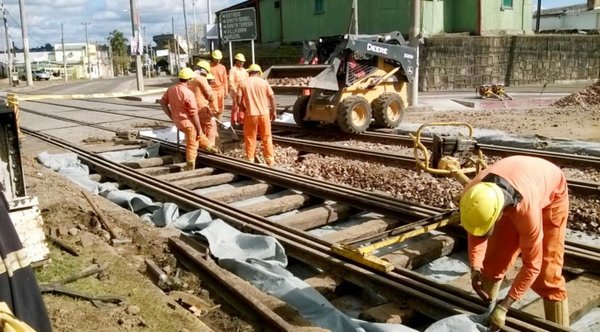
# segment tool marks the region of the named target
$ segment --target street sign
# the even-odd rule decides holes
[[[255,9],[253,8],[246,8],[244,9],[234,10],[223,12],[219,15],[220,29],[220,34],[223,41],[228,42],[247,40],[255,40],[257,36],[257,29]]]

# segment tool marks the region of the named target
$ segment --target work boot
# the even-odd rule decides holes
[[[569,327],[570,323],[568,304],[568,299],[561,301],[554,301],[545,299],[543,300],[545,316],[546,320],[551,321],[565,327]]]
[[[187,161],[185,166],[184,166],[182,170],[185,171],[190,171],[195,169],[195,161]]]
[[[482,286],[483,290],[490,298],[493,303],[498,297],[502,281],[502,279],[498,280],[489,279],[485,277],[482,277]]]

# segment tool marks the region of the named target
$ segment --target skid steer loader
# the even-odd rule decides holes
[[[294,120],[300,126],[313,127],[321,123],[335,123],[346,133],[363,133],[371,124],[373,118],[375,127],[395,128],[402,121],[407,104],[407,84],[413,81],[417,58],[415,49],[407,46],[407,43],[399,32],[392,32],[382,35],[345,35],[333,40],[338,45],[332,50],[332,37],[328,37],[326,46],[329,51],[318,51],[320,57],[329,55],[324,65],[273,66],[264,73],[267,80],[272,79],[290,78],[289,82],[293,82],[293,78],[312,77],[307,85],[294,87],[293,84],[275,88],[310,90],[310,95],[300,95],[293,107]]]

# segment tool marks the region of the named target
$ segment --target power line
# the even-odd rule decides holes
[[[17,26],[19,28],[21,28],[21,26],[19,22],[13,17],[7,9],[5,9],[8,15]],[[46,43],[42,42],[39,40],[35,38],[30,34],[28,32],[27,36],[34,41],[40,44],[41,45],[45,45],[47,42]]]

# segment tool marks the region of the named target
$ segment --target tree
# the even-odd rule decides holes
[[[123,33],[117,30],[114,30],[109,34],[108,41],[112,49],[112,55],[114,68],[114,72],[117,73],[125,74],[125,71],[128,67],[130,61],[130,57],[127,52],[127,48],[126,44],[127,40],[124,36]]]

